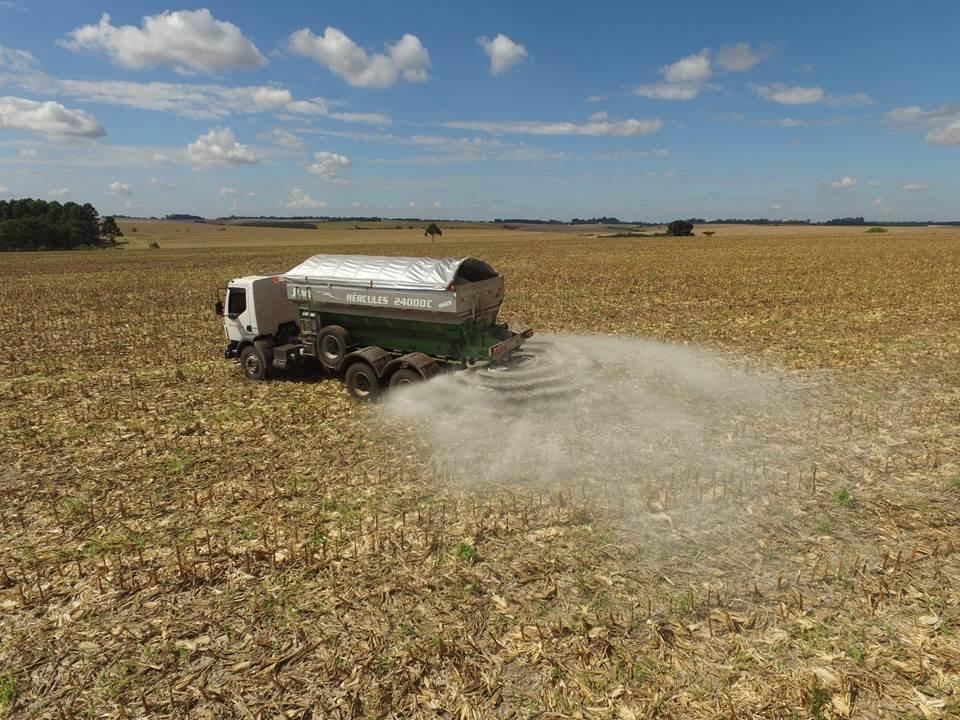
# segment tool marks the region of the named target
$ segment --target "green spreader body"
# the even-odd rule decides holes
[[[474,258],[448,259],[317,255],[281,276],[287,297],[297,308],[299,331],[305,348],[315,347],[318,335],[324,327],[335,325],[345,328],[356,345],[378,347],[392,353],[418,352],[444,361],[466,363],[493,359],[520,346],[526,338],[496,321],[504,296],[504,278],[485,262]]]

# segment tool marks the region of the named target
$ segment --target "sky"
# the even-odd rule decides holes
[[[0,198],[25,197],[91,202],[105,215],[346,215],[481,219],[616,216],[622,219],[659,221],[682,217],[960,219],[960,44],[960,4],[952,0],[788,3],[763,0],[559,3],[555,0],[283,2],[243,0],[186,5],[129,0],[0,0]]]

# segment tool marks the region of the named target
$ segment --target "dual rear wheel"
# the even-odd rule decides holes
[[[350,365],[345,374],[345,383],[348,391],[353,397],[363,400],[373,400],[381,393],[383,386],[372,366],[365,362],[359,361]],[[393,373],[388,382],[388,387],[392,389],[405,387],[423,381],[422,377],[417,371],[407,368],[402,368]]]

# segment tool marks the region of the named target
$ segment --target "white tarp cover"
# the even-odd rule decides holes
[[[321,283],[388,289],[418,289],[445,290],[453,282],[462,264],[467,266],[471,274],[483,277],[493,277],[498,273],[484,261],[469,257],[460,259],[450,258],[437,259],[433,258],[318,254],[306,260],[283,275],[284,280],[296,282]]]

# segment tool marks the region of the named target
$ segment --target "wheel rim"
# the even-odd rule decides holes
[[[404,377],[397,380],[395,384],[397,386],[409,385],[413,385],[414,381],[409,378]]]
[[[340,349],[336,338],[331,335],[326,335],[322,341],[322,353],[325,359],[332,361],[338,359],[340,354]]]
[[[249,354],[245,361],[244,367],[248,375],[253,376],[259,374],[260,366],[259,358],[254,354]]]
[[[358,396],[365,397],[369,395],[371,391],[372,385],[370,378],[366,374],[361,372],[356,374],[354,378],[354,388]]]

